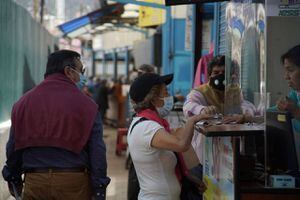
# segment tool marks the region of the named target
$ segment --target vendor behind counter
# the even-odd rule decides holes
[[[232,122],[241,123],[248,122],[252,120],[256,110],[254,105],[248,101],[244,100],[242,96],[241,90],[238,84],[234,83],[230,84],[228,88],[226,86],[226,96],[225,93],[225,56],[222,55],[214,57],[209,63],[207,69],[209,82],[201,85],[191,90],[191,91],[188,95],[183,107],[184,115],[187,117],[194,115],[200,114],[219,114],[219,116],[223,116],[226,112],[225,111],[230,109],[224,107],[230,104],[225,104],[225,96],[230,99],[231,107],[238,107],[238,113],[233,115],[229,115],[224,117],[224,122],[227,123]],[[203,159],[202,154],[204,145],[203,140],[202,134],[195,132],[192,142],[192,146],[193,146],[196,152],[200,162],[203,164]],[[237,77],[235,74],[231,74],[232,77]]]
[[[281,61],[285,70],[284,77],[288,84],[291,89],[287,96],[282,97],[278,99],[276,105],[268,109],[268,112],[272,112],[281,111],[276,117],[278,123],[277,128],[281,130],[279,126],[280,126],[280,122],[286,124],[280,127],[285,127],[286,134],[290,134],[292,132],[290,139],[294,141],[288,141],[292,146],[288,149],[290,152],[293,147],[295,155],[287,155],[291,159],[297,159],[296,164],[298,165],[285,163],[287,164],[280,169],[291,170],[291,168],[294,172],[296,167],[299,172],[300,160],[300,44],[290,49],[285,53],[281,57]],[[267,116],[267,121],[272,120],[272,115]],[[284,120],[280,120],[282,115],[284,115]],[[294,163],[296,162],[291,160],[289,161]],[[278,142],[277,140],[272,143]],[[298,171],[298,177],[300,174]],[[277,139],[280,140],[280,138]]]

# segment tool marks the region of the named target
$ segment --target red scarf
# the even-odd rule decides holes
[[[143,117],[149,120],[155,121],[156,122],[165,128],[166,131],[170,133],[171,131],[168,121],[160,117],[156,110],[149,109],[145,109],[145,110],[138,112],[137,115],[139,117]],[[188,171],[183,158],[182,154],[177,152],[174,152],[176,156],[177,160],[177,163],[175,169],[175,173],[179,182],[181,183],[182,177],[188,174]]]
[[[97,113],[97,105],[87,96],[82,93],[71,80],[64,75],[56,73],[46,77],[44,81],[21,97],[19,101],[13,106],[12,113],[12,122],[13,132],[15,139],[15,150],[22,149],[29,147],[56,147],[65,149],[79,154],[87,142]]]

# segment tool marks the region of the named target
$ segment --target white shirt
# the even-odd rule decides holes
[[[154,136],[159,129],[164,129],[161,125],[156,122],[150,120],[142,121],[137,124],[131,132],[132,125],[141,118],[136,116],[133,120],[129,129],[129,133],[127,138],[128,142],[129,151],[133,162],[135,167],[140,186],[140,192],[138,198],[140,200],[179,200],[180,193],[181,189],[177,178],[175,174],[175,168],[177,161],[175,154],[172,151],[160,149],[155,148],[151,146],[151,142]]]

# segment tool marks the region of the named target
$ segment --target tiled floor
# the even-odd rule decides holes
[[[124,152],[124,155],[119,157],[115,155],[116,137],[117,133],[116,129],[109,128],[105,128],[104,131],[104,135],[107,148],[108,171],[108,175],[111,179],[111,182],[107,190],[107,200],[126,200],[127,198],[127,182],[128,170],[125,169],[125,163],[126,157]]]

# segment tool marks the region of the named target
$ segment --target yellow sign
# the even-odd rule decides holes
[[[204,178],[204,182],[207,188],[207,189],[203,194],[203,199],[206,200],[229,200],[231,195],[232,198],[235,195],[233,194],[226,194],[226,192],[222,191],[222,189],[217,185],[219,184],[213,183],[213,182],[209,177],[205,175]]]
[[[164,9],[141,6],[139,8],[139,26],[142,27],[146,27],[158,25],[164,23],[165,13]],[[144,2],[154,3],[159,4],[164,4],[164,1],[160,0],[144,0]]]
[[[277,116],[277,120],[280,122],[286,122],[286,116],[283,114],[278,114]]]

